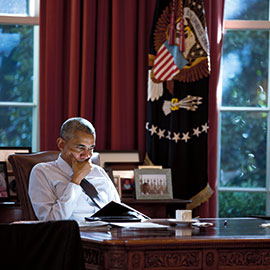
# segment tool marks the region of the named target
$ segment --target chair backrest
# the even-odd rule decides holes
[[[37,223],[15,224],[0,224],[0,235],[1,243],[0,247],[1,269],[13,269],[28,270],[32,269],[45,270],[53,269],[78,270],[85,270],[82,244],[78,225],[76,221],[65,220],[63,221],[53,221]]]
[[[58,151],[43,151],[45,152],[40,152],[29,154],[13,154],[8,157],[8,159],[12,167],[16,181],[16,185],[17,193],[21,206],[24,220],[38,220],[35,214],[28,194],[29,180],[30,173],[33,167],[37,164],[43,162],[47,162],[52,161],[57,159],[60,152]],[[95,153],[92,158],[92,162],[99,165],[99,154]]]
[[[51,161],[56,160],[60,152],[58,151],[46,151],[30,154],[13,154],[8,157],[8,159],[12,167],[16,181],[16,185],[17,193],[21,206],[24,220],[37,220],[28,193],[29,179],[30,173],[33,167],[37,164],[43,162],[47,162]]]

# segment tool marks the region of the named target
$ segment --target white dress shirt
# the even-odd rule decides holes
[[[85,218],[90,216],[99,210],[99,209],[85,193],[81,187],[81,186],[71,182],[72,173],[72,168],[59,155],[58,159],[54,161],[35,165],[30,174],[29,187],[29,195],[37,218],[42,221],[55,220],[72,219],[81,222],[85,221]],[[94,185],[98,193],[98,204],[103,207],[112,200],[120,203],[120,198],[111,180],[103,169],[99,166],[92,164],[92,168],[89,174],[84,178]]]

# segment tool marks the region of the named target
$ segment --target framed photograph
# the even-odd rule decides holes
[[[148,200],[146,199],[152,200],[173,199],[172,187],[171,174],[171,169],[135,169],[134,172],[135,179],[136,195],[136,199],[141,200]]]
[[[113,181],[115,186],[120,198],[122,198],[122,186],[121,179],[120,175],[116,175],[114,176],[113,177]]]
[[[120,162],[140,162],[140,153],[137,151],[98,151],[99,155],[99,162],[101,167],[105,167],[105,163],[110,162],[115,162],[113,163]]]
[[[114,179],[117,179],[119,187],[121,190],[121,198],[131,198],[135,197],[135,185],[134,174],[134,170],[113,170],[113,175]]]
[[[7,175],[7,185],[8,183],[7,189],[7,193],[9,198],[17,199],[16,182],[15,177],[13,172],[12,167],[8,160],[8,156],[12,154],[25,154],[33,152],[31,147],[0,147],[0,162],[2,162],[6,163]]]
[[[0,163],[0,197],[2,198],[6,198],[10,196],[9,192],[8,183],[8,176],[7,171],[6,162],[2,161]]]
[[[23,154],[27,153],[31,153],[31,147],[0,147],[0,161],[2,161],[6,162],[7,166],[7,169],[8,173],[12,172],[12,168],[9,162],[8,161],[8,156],[12,154],[19,153]]]
[[[120,199],[122,194],[121,189],[121,179],[119,175],[113,175],[113,171],[112,168],[108,167],[108,168],[105,167],[104,169],[107,174],[112,181],[120,197]]]

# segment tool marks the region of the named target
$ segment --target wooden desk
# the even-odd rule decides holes
[[[201,219],[201,221],[213,222],[214,226],[206,228],[180,227],[171,227],[164,229],[128,229],[114,228],[108,231],[81,231],[81,235],[84,252],[84,256],[87,269],[104,269],[133,270],[146,269],[150,270],[173,269],[189,269],[196,270],[200,269],[211,270],[250,270],[270,269],[270,229],[266,229],[258,226],[266,221],[258,219],[228,219],[227,226],[224,226],[224,219]]]
[[[167,200],[138,200],[131,198],[123,198],[122,201],[123,202],[128,205],[139,211],[152,218],[175,218],[175,210],[180,209],[186,209],[186,205],[192,201],[190,200],[175,199]]]

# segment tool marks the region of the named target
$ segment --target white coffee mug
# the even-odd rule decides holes
[[[176,220],[179,221],[184,221],[191,220],[192,218],[192,210],[176,210]]]

